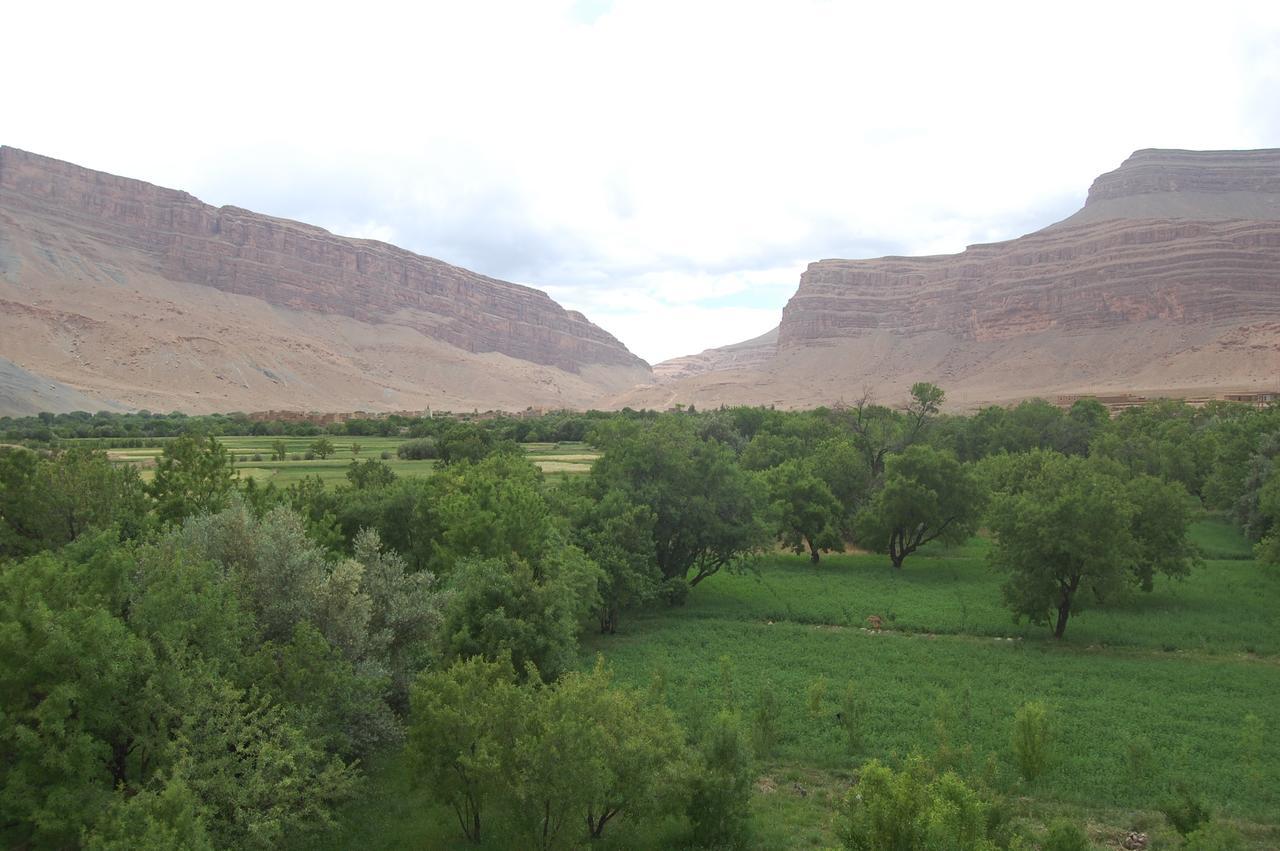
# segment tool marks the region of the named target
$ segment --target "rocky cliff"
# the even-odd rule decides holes
[[[661,382],[674,381],[707,373],[735,369],[754,369],[767,363],[774,355],[777,347],[778,329],[775,328],[760,336],[744,342],[705,350],[698,354],[671,359],[654,365],[653,372],[655,379]]]
[[[953,399],[974,403],[1040,395],[1122,389],[1201,393],[1214,388],[1248,388],[1280,385],[1280,151],[1207,152],[1143,150],[1094,182],[1084,209],[1067,220],[1013,241],[973,246],[958,255],[822,261],[810,264],[783,313],[772,358],[747,369],[731,365],[630,396],[627,401],[698,403],[760,401],[788,405],[827,404],[860,396],[863,387],[892,398],[913,380],[933,380],[947,387]]]
[[[650,378],[647,366],[611,335],[536,289],[508,283],[375,241],[345,238],[311,226],[230,207],[213,208],[188,194],[0,146],[0,299],[5,302],[0,353],[30,370],[101,397],[157,407],[195,408],[304,406],[330,410],[356,407],[582,405]],[[270,353],[272,336],[280,341],[280,351]]]

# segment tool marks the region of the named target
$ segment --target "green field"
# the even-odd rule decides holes
[[[398,476],[409,477],[429,474],[434,468],[434,461],[413,461],[398,459],[395,449],[407,439],[399,437],[367,437],[327,436],[335,451],[328,459],[304,458],[316,437],[287,437],[254,436],[218,438],[234,459],[237,472],[242,478],[252,478],[259,484],[273,483],[284,488],[309,476],[317,476],[330,487],[346,482],[346,471],[352,460],[382,459]],[[584,443],[530,443],[521,445],[529,458],[542,469],[550,481],[588,472],[598,453]],[[109,456],[118,462],[137,464],[144,480],[150,480],[156,460],[163,450],[161,446],[109,449]],[[288,461],[272,461],[273,443],[281,439],[287,447]],[[95,442],[71,440],[63,443],[70,445]],[[359,446],[359,453],[353,452],[353,446]]]
[[[1193,535],[1212,558],[1192,577],[1072,618],[1065,641],[1055,643],[1044,628],[1014,624],[999,603],[999,579],[985,563],[986,541],[978,538],[955,550],[934,549],[915,554],[897,574],[881,556],[831,556],[815,567],[805,557],[769,556],[751,574],[714,576],[694,590],[685,606],[632,616],[615,636],[587,636],[582,664],[601,652],[621,681],[646,686],[660,676],[668,700],[694,734],[723,699],[726,663],[736,707],[749,716],[761,688],[771,686],[783,707],[783,732],[778,752],[760,766],[754,806],[757,848],[823,848],[835,845],[834,808],[861,761],[874,756],[893,760],[915,749],[934,755],[945,737],[957,766],[1008,795],[1015,813],[1035,825],[1062,813],[1086,824],[1094,842],[1116,848],[1124,830],[1150,831],[1156,846],[1178,847],[1155,805],[1172,779],[1186,779],[1221,814],[1237,823],[1255,849],[1280,847],[1280,623],[1280,575],[1247,560],[1248,544],[1222,520],[1198,522]],[[392,756],[372,766],[368,795],[350,809],[332,847],[457,847],[453,817],[412,791],[403,761]],[[1009,757],[1010,726],[1017,706],[1034,698],[1048,702],[1057,738],[1049,773],[1030,786],[1018,780]],[[851,680],[869,704],[861,749],[849,754],[833,717],[810,718],[806,691],[819,675],[828,679],[833,698]],[[671,847],[679,844],[682,825],[672,819],[649,826],[617,825],[610,848]],[[1262,743],[1252,749],[1241,736],[1247,714],[1262,720]],[[1133,772],[1128,753],[1133,742],[1150,744],[1149,768]],[[865,618],[873,613],[884,618],[884,632],[866,630]]]

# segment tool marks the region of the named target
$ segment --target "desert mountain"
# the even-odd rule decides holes
[[[967,405],[1074,393],[1140,393],[1185,396],[1280,387],[1280,150],[1236,151],[1141,150],[1092,184],[1085,207],[1068,219],[1013,241],[971,246],[959,255],[819,261],[807,267],[774,335],[656,365],[662,384],[625,393],[616,403],[660,408],[673,404],[765,403],[793,407],[852,401],[868,390],[884,402],[901,398],[912,381],[929,380],[946,388],[951,401]]]
[[[648,366],[605,331],[535,289],[501,281],[375,241],[340,237],[321,229],[232,207],[213,208],[190,195],[0,146],[0,413],[121,407],[197,412],[278,409],[349,410],[522,409],[528,406],[585,407],[651,378]]]

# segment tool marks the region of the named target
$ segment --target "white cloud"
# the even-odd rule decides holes
[[[675,2],[671,0],[565,2],[172,4],[26,3],[7,10],[0,74],[7,81],[0,142],[190,191],[205,199],[308,220],[350,234],[379,238],[493,275],[541,286],[613,332],[644,357],[687,353],[768,329],[806,262],[824,257],[960,250],[966,243],[1012,237],[1070,211],[1093,179],[1136,148],[1158,146],[1218,148],[1280,146],[1280,4],[1139,2],[999,3]]]

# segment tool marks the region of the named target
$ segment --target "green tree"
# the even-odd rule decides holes
[[[1184,576],[1196,559],[1186,540],[1188,516],[1179,504],[1177,491],[1141,475],[1126,484],[1103,463],[1049,452],[1037,452],[1006,460],[992,478],[999,490],[987,520],[997,542],[990,555],[993,564],[1010,575],[1003,587],[1004,599],[1018,620],[1024,617],[1034,623],[1052,623],[1055,637],[1062,638],[1071,615],[1080,610],[1086,601],[1103,602],[1132,584],[1149,590],[1155,571],[1172,576]]]
[[[670,804],[683,773],[684,736],[667,707],[652,705],[634,690],[613,686],[601,659],[594,668],[591,672],[571,672],[536,696],[527,734],[521,739],[518,761],[522,778],[518,786],[519,811],[532,815],[534,844],[543,848],[552,847],[566,825],[586,824],[588,837],[598,840],[611,820],[620,815],[635,823],[661,812]]]
[[[39,513],[36,508],[36,496],[35,481],[39,460],[35,452],[19,447],[0,446],[0,559],[28,556],[40,549]]]
[[[132,465],[114,465],[102,451],[76,448],[44,458],[26,450],[12,450],[0,448],[0,557],[28,555],[41,549],[56,549],[76,539],[86,532],[115,525],[124,537],[137,538],[146,524],[150,503],[137,471]]]
[[[855,444],[863,454],[866,469],[872,481],[879,481],[884,474],[886,458],[922,440],[945,398],[945,392],[932,383],[918,382],[911,387],[909,400],[900,412],[873,403],[870,392],[866,392],[852,407],[842,410],[836,417],[850,432]]]
[[[288,445],[282,440],[278,439],[271,442],[272,455],[272,459],[276,461],[285,461],[288,456]]]
[[[155,788],[146,788],[131,796],[115,795],[109,808],[84,838],[84,846],[91,851],[168,851],[179,848],[195,851],[215,851],[200,801],[181,777],[171,777],[167,779],[157,778]]]
[[[334,809],[354,795],[356,788],[355,770],[315,745],[306,731],[292,722],[286,710],[263,695],[243,691],[227,683],[193,692],[184,708],[184,723],[176,743],[178,757],[175,770],[211,813],[210,829],[220,847],[276,848],[286,837],[319,833],[335,825]]]
[[[492,660],[509,658],[522,675],[530,668],[548,682],[573,665],[577,651],[577,637],[582,621],[597,605],[597,589],[600,579],[600,570],[577,548],[566,543],[549,549],[546,556],[533,563],[512,555],[505,558],[463,559],[446,580],[440,645],[446,660],[479,656]]]
[[[473,658],[460,660],[446,670],[422,673],[411,688],[411,713],[408,734],[408,752],[413,775],[435,799],[452,807],[466,839],[480,843],[487,809],[513,796],[515,755],[529,719],[529,693],[517,686],[510,663]]]
[[[145,522],[145,516],[150,506],[136,468],[130,465],[114,465],[104,452],[76,448],[60,453],[38,465],[33,484],[38,522],[46,546],[56,548],[74,540],[87,530],[104,528],[113,524],[120,524],[135,537]]]
[[[901,454],[890,456],[886,464],[884,484],[859,514],[856,524],[860,540],[878,552],[887,552],[895,569],[900,568],[905,558],[921,546],[934,540],[955,544],[968,539],[976,531],[984,500],[984,493],[975,477],[948,452],[925,445],[909,446]]]
[[[314,456],[323,460],[333,455],[336,450],[333,443],[327,437],[320,437],[311,443],[309,450]]]
[[[792,460],[766,471],[764,479],[768,488],[778,540],[797,554],[808,550],[811,563],[818,564],[821,550],[843,551],[844,546],[840,531],[842,508],[825,482],[814,473],[811,465]]]
[[[353,487],[359,490],[387,487],[396,481],[396,475],[387,464],[371,458],[360,462],[353,460],[348,466],[346,477]]]
[[[1163,481],[1150,475],[1138,475],[1126,483],[1125,496],[1132,509],[1130,528],[1134,548],[1131,565],[1134,580],[1143,591],[1151,592],[1156,574],[1172,578],[1182,578],[1202,562],[1198,548],[1187,535],[1192,520],[1188,495],[1180,483]]]
[[[588,497],[585,480],[563,484],[558,490],[571,521],[572,539],[602,571],[598,591],[599,603],[595,611],[601,633],[615,633],[623,610],[645,604],[656,597],[662,578],[656,564],[653,533],[654,514],[648,507],[630,502],[623,491],[611,490],[598,500]]]
[[[687,580],[692,587],[723,569],[739,567],[767,541],[768,531],[761,517],[762,497],[753,477],[738,465],[731,450],[716,441],[699,440],[689,417],[667,417],[647,426],[615,421],[610,429],[597,429],[595,438],[605,451],[592,467],[588,487],[591,498],[602,499],[610,490],[620,490],[631,504],[647,506],[655,515],[652,532],[657,565],[665,580]]]
[[[113,613],[124,607],[128,561],[100,549],[82,563],[76,556],[41,554],[0,572],[0,684],[0,765],[0,820],[7,845],[50,847],[73,847],[82,831],[110,804],[112,787],[137,781],[130,771],[130,755],[142,739],[149,714],[163,707],[149,683],[157,666],[150,647]]]
[[[1264,484],[1259,488],[1257,518],[1253,525],[1262,536],[1255,547],[1256,557],[1265,564],[1280,565],[1280,464],[1277,464]],[[1262,529],[1269,530],[1266,534],[1262,534]]]
[[[552,539],[554,519],[543,492],[542,472],[524,456],[500,452],[475,463],[459,461],[432,476],[435,502],[428,509],[434,513],[433,565],[446,574],[459,559],[476,557],[505,559],[511,556],[537,562],[546,552]]]
[[[174,523],[193,515],[218,512],[225,507],[234,489],[235,471],[230,457],[224,447],[214,437],[184,436],[167,443],[157,463],[155,475],[147,490],[156,501],[156,514],[162,522]]]
[[[385,665],[391,676],[391,703],[398,709],[407,708],[408,687],[412,675],[427,667],[433,656],[433,646],[441,621],[441,596],[435,577],[427,571],[411,572],[400,555],[384,547],[375,529],[365,529],[358,534],[353,545],[354,557],[363,567],[361,590],[371,601],[371,611],[368,623],[368,644],[370,657]]]
[[[842,437],[825,440],[814,448],[812,465],[816,474],[826,485],[836,500],[839,507],[837,528],[842,538],[851,539],[854,535],[854,519],[858,510],[868,497],[871,483],[870,472],[863,462],[862,455],[851,440]]]

